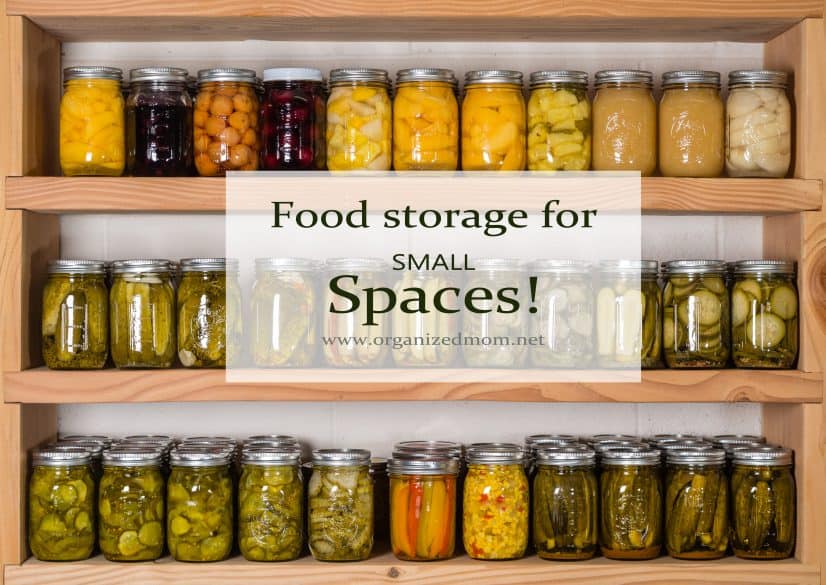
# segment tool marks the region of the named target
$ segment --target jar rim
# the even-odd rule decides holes
[[[535,456],[537,465],[562,466],[587,466],[594,465],[596,461],[596,452],[592,449],[587,447],[583,448],[579,448],[570,446],[559,446],[555,447],[550,447],[540,448],[536,451]]]
[[[122,81],[123,77],[123,71],[119,68],[104,66],[76,66],[63,68],[63,80],[64,84],[69,81],[77,79],[98,79],[116,81]]]
[[[516,258],[478,258],[472,260],[472,264],[478,271],[521,271],[525,270],[526,266],[525,262]]]
[[[585,261],[568,259],[537,259],[528,265],[529,270],[537,272],[552,273],[581,274],[586,274],[590,272],[591,264]]]
[[[465,86],[474,85],[501,84],[517,85],[521,87],[523,82],[523,76],[522,72],[513,70],[487,69],[482,70],[474,70],[466,72],[464,79]]]
[[[653,73],[645,70],[625,69],[609,69],[598,71],[595,75],[595,87],[598,89],[610,86],[620,86],[624,84],[639,84],[649,89],[653,88]]]
[[[722,449],[714,448],[705,450],[691,449],[684,449],[669,451],[666,456],[667,463],[673,464],[710,465],[719,465],[725,463],[726,459],[726,452]]]
[[[327,467],[352,466],[369,466],[371,458],[371,451],[364,449],[315,449],[312,453],[312,461],[314,466]]]
[[[159,259],[130,259],[126,260],[118,260],[113,262],[112,267],[113,274],[135,274],[144,273],[167,272],[171,272],[171,265],[169,260]]]
[[[608,450],[602,453],[601,462],[603,466],[615,466],[632,465],[649,466],[660,465],[662,457],[659,450],[649,447],[639,446],[637,447],[622,447]]]
[[[329,83],[331,87],[338,84],[363,83],[376,83],[381,84],[389,88],[391,84],[388,72],[383,69],[354,67],[356,68],[338,68],[330,71]]]
[[[702,70],[677,70],[663,73],[662,78],[662,89],[671,89],[688,85],[689,86],[699,85],[702,86],[711,86],[720,89],[721,85],[721,77],[719,72]]]
[[[737,70],[729,72],[728,81],[729,89],[754,85],[768,85],[780,88],[787,88],[789,81],[789,75],[786,71],[757,69],[759,70]]]
[[[463,447],[461,443],[451,441],[429,440],[416,440],[412,441],[405,441],[397,442],[393,448],[393,456],[404,453],[430,453],[434,454],[443,453],[447,455],[461,457],[463,453]]]
[[[160,66],[152,66],[133,69],[130,70],[130,84],[145,82],[167,82],[187,84],[188,71],[184,68]]]
[[[263,466],[282,464],[299,464],[301,455],[299,450],[295,448],[289,448],[267,447],[262,446],[253,448],[245,448],[242,453],[242,463],[246,465]]]
[[[466,454],[466,458],[469,464],[504,463],[519,463],[523,461],[525,457],[525,452],[522,446],[514,443],[476,443],[470,445],[467,449]]]
[[[255,267],[257,272],[265,272],[299,271],[303,272],[314,271],[318,269],[320,265],[318,261],[306,258],[295,257],[267,258],[255,258]]]
[[[576,70],[542,70],[530,73],[529,78],[529,87],[531,90],[545,86],[555,84],[566,84],[579,85],[586,89],[589,81],[589,76],[587,72]]]
[[[780,465],[789,465],[793,464],[793,450],[784,447],[772,446],[767,445],[762,447],[749,447],[740,449],[736,449],[733,453],[733,461],[734,465],[751,466]]]
[[[667,261],[662,263],[662,267],[664,275],[681,274],[719,273],[722,274],[727,272],[727,263],[721,260],[707,260],[677,260]]]
[[[396,78],[396,83],[398,84],[421,81],[440,82],[457,85],[458,81],[453,70],[441,68],[409,68],[398,70]]]
[[[323,82],[323,77],[321,70],[314,68],[290,67],[276,67],[263,70],[262,82],[287,81],[300,81]]]
[[[459,468],[459,463],[457,459],[449,457],[431,456],[425,457],[414,457],[394,456],[387,464],[388,472],[392,475],[454,475],[458,474]]]
[[[105,275],[105,265],[104,261],[98,260],[57,259],[49,261],[47,270],[49,274],[78,274]]]
[[[170,452],[170,461],[171,465],[181,467],[211,467],[230,464],[231,456],[226,450],[216,447],[189,445],[179,445]]]
[[[256,71],[250,69],[227,67],[219,67],[215,68],[203,69],[197,72],[197,84],[202,84],[214,82],[234,82],[254,84],[257,76]]]
[[[778,260],[770,260],[741,260],[734,263],[733,268],[735,275],[749,274],[753,274],[765,272],[776,274],[794,275],[796,272],[796,264],[794,261]]]
[[[123,448],[112,450],[107,450],[103,452],[103,465],[113,467],[148,467],[161,465],[163,452],[146,447],[134,447],[132,448]]]
[[[67,446],[66,448],[58,449],[51,447],[45,447],[35,450],[32,455],[33,465],[37,466],[54,467],[62,467],[87,465],[91,462],[92,457],[88,450],[78,447]]]
[[[216,258],[189,258],[181,259],[179,264],[181,272],[205,272],[216,271],[237,272],[239,269],[239,261],[236,259],[214,257]]]
[[[333,270],[348,269],[370,271],[380,271],[389,269],[389,265],[383,260],[379,258],[334,258],[326,260],[323,265],[325,270]]]

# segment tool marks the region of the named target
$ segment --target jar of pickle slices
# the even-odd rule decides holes
[[[94,479],[99,480],[103,472],[102,459],[105,448],[104,444],[98,441],[79,439],[62,439],[50,445],[50,447],[58,449],[66,447],[80,447],[87,450],[90,455],[90,466],[92,470]]]
[[[646,260],[635,261],[618,260],[600,262],[599,287],[596,302],[596,325],[598,366],[608,368],[639,367],[647,369],[661,366],[662,342],[662,294],[658,284],[658,265],[656,261]]]
[[[330,93],[327,104],[327,165],[330,170],[390,170],[392,162],[392,109],[390,95],[390,81],[386,70],[366,68],[333,69],[330,73]]]
[[[467,171],[478,170],[496,170],[507,171],[524,170],[526,162],[526,106],[522,90],[523,76],[519,71],[499,70],[480,70],[466,72],[461,115],[462,141],[462,169]]]
[[[799,344],[798,295],[796,285],[794,262],[774,260],[745,260],[735,263],[735,279],[731,297],[732,348],[735,366],[746,368],[792,368],[796,360]]]
[[[529,170],[589,170],[591,162],[591,106],[588,96],[588,74],[581,71],[539,71],[530,74],[530,96],[527,107],[528,125],[527,141]]]
[[[718,260],[677,260],[663,263],[663,269],[666,280],[664,295],[663,344],[666,363],[671,368],[716,368],[725,367],[728,361],[730,349],[730,321],[729,298],[724,279],[727,264]]]
[[[52,369],[99,369],[105,366],[108,356],[109,330],[109,307],[104,265],[102,261],[82,260],[56,260],[48,263],[48,279],[43,291],[42,310],[42,354],[46,366]]]
[[[96,66],[68,67],[63,71],[64,92],[60,104],[60,157],[61,170],[65,176],[90,175],[121,176],[125,165],[124,99],[121,93],[122,70],[116,68]]]

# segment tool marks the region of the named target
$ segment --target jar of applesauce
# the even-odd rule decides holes
[[[465,73],[465,94],[462,106],[462,170],[499,170],[503,171],[524,170],[526,160],[526,107],[522,89],[522,72],[506,70],[479,70]]]
[[[596,94],[593,105],[593,148],[592,169],[603,171],[639,171],[644,176],[650,176],[655,172],[657,164],[657,106],[652,94],[653,77],[651,72],[635,70],[605,70],[597,73],[595,77]]]
[[[724,166],[724,108],[720,93],[720,74],[712,71],[671,71],[663,74],[663,93],[659,108],[659,167],[662,175],[672,177],[717,177],[722,174]]]

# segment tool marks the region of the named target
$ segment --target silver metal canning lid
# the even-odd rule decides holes
[[[656,448],[666,452],[683,450],[711,450],[716,449],[712,443],[701,439],[699,440],[693,440],[687,439],[678,441],[660,443],[656,445]]]
[[[294,465],[299,463],[300,459],[300,453],[297,449],[291,448],[263,447],[257,447],[253,448],[245,448],[242,454],[242,463],[246,465],[262,466],[275,465]]]
[[[359,449],[317,449],[312,451],[312,461],[315,466],[337,467],[340,466],[360,466],[364,465],[369,466],[371,458],[371,454],[369,450]]]
[[[121,81],[123,77],[123,71],[118,68],[103,66],[76,66],[63,69],[63,75],[64,83],[70,80],[77,79],[103,79]]]
[[[256,80],[256,72],[249,69],[225,67],[214,68],[199,70],[197,74],[197,80],[199,84],[203,83],[218,82],[224,81],[227,82],[238,82],[254,84]]]
[[[48,274],[78,274],[105,275],[105,262],[98,260],[83,260],[62,259],[58,260],[53,260],[48,262]]]
[[[624,448],[611,449],[603,453],[601,460],[602,465],[615,466],[631,465],[648,466],[659,465],[661,462],[661,453],[656,449],[649,447],[622,447]]]
[[[396,83],[415,82],[442,82],[454,85],[458,83],[453,70],[438,68],[410,68],[397,71]]]
[[[713,448],[704,450],[692,449],[684,449],[668,451],[666,457],[667,463],[674,464],[713,465],[717,465],[725,463],[726,459],[726,452],[722,449]]]
[[[254,450],[263,448],[270,449],[289,450],[296,453],[301,454],[301,449],[300,445],[291,443],[283,443],[279,441],[269,440],[257,440],[244,443],[241,448],[242,453],[248,450]]]
[[[140,447],[122,447],[118,449],[104,451],[103,456],[103,463],[105,466],[118,467],[147,467],[160,465],[162,461],[162,452],[150,448]]]
[[[463,454],[463,447],[460,443],[449,441],[435,441],[404,441],[396,443],[393,449],[393,456],[395,457],[399,454],[419,453],[434,454],[444,454],[453,457],[461,458]]]
[[[255,258],[255,267],[258,272],[283,272],[294,271],[305,272],[314,271],[319,267],[320,263],[314,260],[303,258],[294,257],[292,258]]]
[[[512,70],[476,70],[466,72],[464,79],[466,86],[480,84],[508,84],[521,86],[523,82],[523,75],[521,72]]]
[[[92,459],[91,453],[87,450],[81,447],[65,446],[61,448],[55,448],[47,447],[35,450],[32,455],[33,465],[39,466],[56,467],[75,466],[88,465]]]
[[[201,441],[207,441],[215,443],[228,444],[236,445],[236,440],[231,437],[227,436],[209,435],[201,435],[199,436],[187,436],[182,439],[182,442]]]
[[[638,441],[618,440],[612,441],[605,441],[593,444],[592,447],[599,455],[611,450],[633,448],[647,448],[651,446],[646,443]]]
[[[334,258],[327,260],[324,264],[324,269],[330,271],[340,270],[345,269],[349,270],[370,271],[378,271],[389,270],[389,265],[384,261],[378,258]]]
[[[572,70],[544,70],[540,71],[532,72],[529,77],[529,87],[532,89],[553,84],[571,84],[580,85],[586,88],[588,84],[588,73],[582,71]]]
[[[796,267],[795,262],[782,260],[743,260],[733,263],[734,274],[746,274],[769,273],[777,274],[794,275],[796,271]]]
[[[455,458],[430,456],[425,458],[413,457],[395,457],[388,462],[387,469],[390,474],[403,475],[446,475],[444,474],[456,475],[459,470],[459,463]]]
[[[766,438],[763,436],[743,434],[739,435],[731,434],[725,435],[717,435],[711,438],[714,445],[725,449],[740,446],[750,446],[754,444],[762,444],[766,443]]]
[[[170,461],[173,466],[184,467],[202,467],[226,465],[230,463],[231,459],[231,455],[226,451],[219,447],[197,446],[186,446],[182,445],[173,449],[170,453]]]
[[[135,274],[146,273],[171,272],[171,265],[169,260],[157,259],[131,259],[129,260],[119,260],[112,263],[112,272],[115,274]]]
[[[144,67],[130,70],[130,83],[151,82],[167,82],[180,83],[186,85],[187,81],[188,73],[186,69],[174,67]]]
[[[268,434],[264,435],[253,435],[246,438],[244,442],[247,443],[259,441],[266,441],[277,442],[284,445],[290,444],[295,445],[299,444],[297,437],[290,435]]]
[[[678,434],[656,434],[649,440],[657,445],[667,443],[678,442],[688,440],[694,441],[699,440],[703,440],[702,436],[687,434]]]
[[[215,258],[188,258],[180,260],[180,266],[181,272],[205,272],[214,271],[237,272],[239,269],[239,262],[237,259]]]
[[[587,442],[594,443],[617,441],[623,441],[640,442],[642,439],[638,436],[622,434],[598,434],[591,436]]]
[[[584,275],[589,273],[591,266],[588,262],[576,260],[569,260],[539,259],[529,263],[529,270],[536,272],[576,274]]]
[[[789,75],[784,71],[768,70],[737,70],[729,73],[728,80],[729,89],[740,87],[745,87],[755,85],[766,85],[781,88],[787,87]]]
[[[725,274],[727,266],[725,262],[721,260],[674,260],[661,263],[664,274]]]
[[[566,446],[560,447],[547,447],[537,449],[535,456],[538,465],[569,466],[587,466],[594,465],[596,460],[596,453],[593,449],[587,448],[586,449]]]
[[[124,442],[136,441],[149,442],[155,442],[159,444],[167,445],[173,443],[173,438],[168,435],[141,434],[137,435],[129,435],[123,438]]]
[[[298,81],[323,82],[323,77],[322,73],[319,69],[311,68],[289,67],[281,67],[277,68],[270,68],[263,71],[262,82],[281,81]]]
[[[103,444],[105,447],[109,447],[113,441],[111,437],[104,435],[71,434],[66,435],[60,435],[60,441],[70,441],[74,440],[93,441]]]
[[[540,445],[562,445],[570,443],[575,443],[579,441],[578,437],[570,434],[535,434],[526,436],[524,440],[525,445],[530,448]]]
[[[659,266],[657,260],[604,260],[599,263],[599,272],[616,274],[629,273],[640,273],[648,275],[657,275]]]
[[[484,271],[521,271],[525,270],[525,265],[521,260],[513,258],[481,258],[477,259],[473,259],[471,263],[477,270]]]
[[[650,89],[653,87],[653,75],[650,71],[621,69],[615,70],[606,70],[598,71],[595,75],[595,87],[598,89],[604,87],[626,84],[638,84]]]
[[[480,463],[520,463],[524,460],[525,454],[524,450],[520,445],[509,443],[477,443],[469,446],[466,453],[466,458],[469,464]]]
[[[671,71],[663,73],[662,78],[662,85],[663,89],[667,89],[689,85],[698,85],[713,86],[719,89],[721,84],[719,72],[698,70],[681,70],[677,71]]]
[[[337,84],[361,83],[378,83],[389,87],[391,83],[388,72],[382,69],[368,68],[339,68],[331,70],[329,83],[331,87]]]
[[[73,439],[62,439],[52,445],[54,446],[75,446],[80,447],[86,450],[91,454],[93,458],[100,458],[105,449],[104,444],[100,442],[91,440]]]
[[[793,451],[787,448],[775,446],[764,446],[758,447],[736,449],[733,453],[733,462],[738,465],[749,466],[784,465],[791,465],[793,462]]]

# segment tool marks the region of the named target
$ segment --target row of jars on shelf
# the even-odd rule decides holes
[[[686,435],[662,435],[647,441],[627,435],[599,435],[583,441],[571,435],[533,435],[524,444],[476,443],[464,450],[461,444],[437,441],[410,441],[397,444],[385,470],[362,449],[323,449],[313,451],[311,463],[301,464],[301,445],[291,436],[258,436],[240,446],[228,437],[195,437],[176,445],[166,436],[138,436],[107,446],[92,436],[67,439],[35,452],[29,490],[29,536],[32,552],[41,560],[80,560],[89,557],[97,544],[106,558],[113,561],[155,560],[167,549],[175,560],[194,562],[221,561],[232,554],[235,540],[244,558],[256,561],[287,561],[301,556],[305,541],[316,560],[356,562],[370,557],[375,538],[389,536],[393,553],[401,560],[427,561],[451,558],[460,544],[472,559],[507,560],[525,556],[530,542],[540,557],[555,560],[585,560],[600,552],[608,558],[641,560],[658,557],[663,547],[672,557],[684,559],[718,559],[730,552],[747,559],[781,559],[790,556],[795,545],[796,498],[792,452],[753,436],[721,436],[709,441]]]
[[[187,90],[187,70],[168,67],[131,69],[128,98],[121,97],[121,69],[97,66],[65,68],[60,118],[60,160],[64,175],[185,176],[193,173],[215,177],[231,170],[514,170],[626,170],[677,177],[754,177],[785,177],[789,170],[792,146],[791,106],[787,95],[788,74],[780,71],[744,70],[729,73],[727,105],[720,96],[720,74],[712,71],[670,71],[663,75],[659,107],[653,96],[653,73],[636,70],[607,70],[596,72],[593,105],[588,95],[589,74],[579,71],[540,71],[530,74],[530,98],[524,99],[522,72],[506,70],[468,71],[460,108],[457,79],[449,69],[406,69],[398,72],[394,97],[387,70],[359,68],[333,69],[328,90],[320,69],[278,68],[264,70],[262,95],[256,92],[256,72],[248,69],[222,68],[200,70],[194,103]]]

